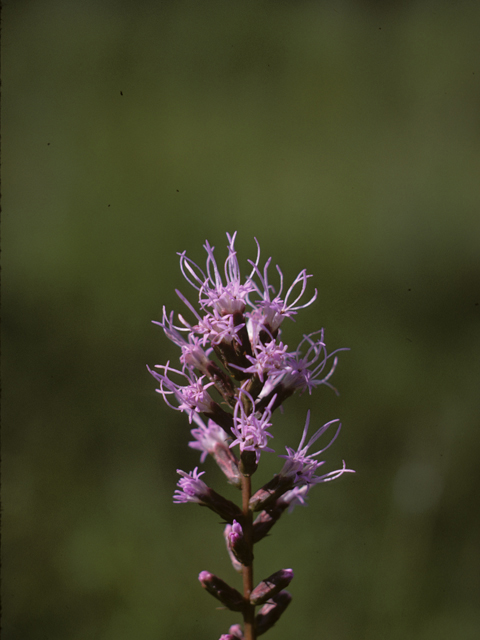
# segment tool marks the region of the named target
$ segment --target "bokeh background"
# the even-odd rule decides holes
[[[283,340],[294,348],[303,333],[325,327],[329,349],[347,346],[333,380],[341,396],[324,387],[315,394],[290,399],[274,422],[276,451],[297,444],[309,407],[314,427],[339,417],[344,429],[326,458],[329,470],[345,461],[357,471],[310,493],[309,506],[284,517],[257,550],[256,574],[259,579],[282,567],[294,568],[293,603],[269,637],[283,640],[297,636],[334,640],[435,640],[480,638],[479,392],[480,302],[480,63],[478,2],[139,1],[19,1],[3,3],[3,586],[3,637],[7,640],[137,640],[218,638],[239,615],[216,610],[216,603],[197,583],[198,572],[207,569],[239,586],[223,548],[222,528],[214,515],[193,505],[172,505],[177,468],[193,469],[199,455],[187,447],[189,432],[187,417],[166,408],[144,366],[177,358],[176,350],[152,322],[166,309],[183,309],[174,288],[194,298],[178,269],[178,250],[203,264],[205,239],[216,245],[219,261],[226,256],[226,232],[238,231],[237,247],[243,269],[255,254],[254,235],[290,281],[305,267],[319,291],[318,302],[284,326]],[[225,484],[211,461],[205,462],[206,478],[220,492]],[[271,454],[256,482],[264,482],[281,462]]]

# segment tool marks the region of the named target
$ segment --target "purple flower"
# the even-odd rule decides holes
[[[304,447],[304,445],[309,426],[310,416],[310,411],[308,411],[305,425],[300,443],[297,450],[286,446],[287,454],[278,456],[286,459],[284,466],[279,475],[285,477],[292,477],[296,485],[307,484],[312,483],[315,472],[320,466],[324,464],[324,461],[318,461],[314,458],[324,452],[336,440],[341,428],[341,424],[339,424],[334,436],[326,446],[314,453],[308,454],[309,449],[328,429],[333,423],[339,423],[338,419],[330,421],[317,430]]]
[[[206,485],[199,477],[205,472],[198,473],[198,466],[191,472],[187,473],[181,470],[176,470],[182,477],[176,485],[180,488],[175,491],[173,499],[174,503],[195,502],[203,506],[206,506],[219,515],[227,522],[231,523],[235,520],[241,520],[243,516],[241,509],[234,503],[225,498]]]
[[[300,443],[297,450],[286,446],[287,454],[278,456],[286,459],[279,476],[283,478],[291,478],[295,486],[284,494],[279,499],[283,505],[288,504],[290,512],[296,504],[305,504],[305,498],[311,485],[327,482],[335,479],[347,472],[355,472],[346,468],[344,460],[342,468],[322,475],[316,475],[316,471],[325,463],[314,459],[331,446],[338,436],[341,428],[340,422],[334,435],[325,447],[313,453],[308,453],[309,448],[325,433],[332,424],[339,422],[338,420],[332,420],[319,428],[304,447],[304,445],[308,430],[310,418],[310,411],[308,411],[305,425]]]
[[[167,337],[175,344],[181,348],[182,354],[179,361],[183,364],[184,371],[185,367],[196,368],[203,372],[207,370],[210,360],[201,345],[201,339],[195,335],[190,326],[178,327],[173,324],[173,311],[168,317],[164,306],[162,322],[154,321],[153,323],[162,327]],[[179,332],[189,332],[186,338]]]
[[[211,413],[215,411],[216,404],[207,391],[215,382],[203,383],[204,376],[198,377],[190,370],[186,373],[175,369],[169,366],[169,362],[165,365],[155,365],[155,368],[163,369],[163,373],[156,372],[147,367],[149,371],[160,383],[160,388],[156,391],[161,394],[168,405],[175,410],[186,411],[189,415],[189,420],[191,423],[195,412]],[[175,373],[190,383],[184,386],[174,382],[168,377],[168,373]],[[174,395],[178,403],[178,407],[173,405],[168,400],[168,395]]]
[[[244,638],[243,632],[240,625],[238,624],[234,624],[236,625],[232,625],[229,629],[229,633],[225,635],[226,640],[243,640]]]
[[[229,540],[232,545],[236,544],[239,540],[243,539],[243,530],[240,524],[235,520],[234,520],[231,526],[231,530],[229,532],[228,537],[229,535]]]
[[[295,487],[282,495],[277,501],[277,506],[284,509],[288,508],[288,512],[291,513],[297,505],[308,506],[305,499],[312,485],[304,485],[300,487]]]
[[[208,307],[213,309],[221,316],[228,314],[244,313],[248,293],[255,291],[255,287],[249,275],[244,284],[241,283],[240,270],[234,245],[237,231],[231,236],[227,233],[229,243],[228,248],[229,253],[224,266],[224,273],[226,284],[223,283],[222,277],[214,256],[214,248],[206,241],[204,247],[207,253],[206,275],[198,265],[186,256],[186,252],[179,253],[181,271],[185,278],[199,293],[199,302],[202,309]],[[257,243],[258,250],[257,261],[251,265],[258,264],[259,254],[259,248]]]
[[[204,462],[208,454],[213,455],[217,446],[227,447],[228,435],[224,430],[211,419],[208,420],[208,428],[198,416],[194,414],[193,419],[198,426],[198,427],[191,430],[191,434],[196,440],[189,442],[189,446],[200,451],[201,455],[200,462]]]
[[[296,349],[292,351],[280,340],[284,318],[294,320],[298,312],[313,303],[317,297],[317,289],[311,297],[305,296],[310,276],[304,268],[289,287],[284,287],[284,277],[277,264],[279,284],[274,286],[269,279],[270,258],[260,267],[260,246],[256,239],[257,253],[255,260],[248,260],[250,272],[242,278],[235,245],[236,233],[228,234],[228,254],[224,264],[217,263],[213,246],[205,241],[206,265],[204,270],[183,252],[179,253],[181,273],[199,296],[193,305],[178,289],[177,294],[191,313],[189,321],[178,313],[177,320],[163,308],[162,319],[157,322],[169,339],[180,348],[180,369],[173,369],[169,363],[148,370],[160,385],[157,391],[171,408],[187,413],[190,423],[195,422],[189,447],[199,452],[202,464],[210,454],[230,482],[242,490],[242,507],[219,494],[205,483],[197,467],[189,473],[177,469],[180,476],[173,498],[174,503],[195,502],[212,510],[225,525],[224,537],[233,567],[243,573],[244,595],[210,572],[203,571],[198,575],[201,585],[225,607],[243,614],[247,637],[251,636],[252,623],[259,637],[276,623],[291,601],[291,595],[284,590],[294,576],[291,569],[278,570],[253,588],[253,570],[247,569],[253,562],[253,545],[265,537],[287,509],[291,511],[299,504],[305,505],[308,493],[313,485],[332,480],[351,470],[345,467],[326,473],[320,473],[325,462],[317,458],[337,439],[341,426],[338,420],[332,420],[321,427],[307,440],[310,411],[297,449],[286,447],[283,468],[252,495],[250,477],[256,470],[262,451],[274,452],[269,444],[272,413],[295,391],[311,393],[319,385],[331,386],[329,381],[336,367],[338,349],[328,354],[323,329],[305,335]],[[240,625],[233,625],[219,640],[242,640],[244,636]],[[335,431],[323,448],[310,452],[316,442],[335,423]],[[256,606],[262,607],[254,619]],[[253,523],[253,512],[259,512]]]
[[[261,393],[259,398],[267,398],[275,392],[281,402],[299,389],[302,394],[307,389],[310,395],[314,388],[323,384],[328,386],[338,393],[328,381],[333,374],[339,358],[335,357],[329,371],[324,376],[323,374],[328,362],[338,351],[349,350],[342,348],[328,354],[324,340],[324,333],[323,329],[305,336],[299,344],[295,352],[285,353],[283,366],[276,371],[271,369],[270,375]],[[301,354],[305,344],[309,345],[304,355]],[[316,340],[312,337],[320,333],[320,338]]]
[[[240,625],[238,624],[234,624],[236,625],[232,625],[229,629],[229,633],[233,635],[236,638],[243,640],[243,633]]]
[[[242,396],[244,396],[248,401],[252,409],[255,405],[252,396],[247,392],[240,388],[239,397],[234,412],[234,425],[232,428],[232,432],[236,439],[229,445],[232,447],[239,444],[241,452],[246,451],[253,451],[256,455],[256,462],[258,462],[262,451],[268,451],[272,452],[275,451],[267,446],[267,438],[273,436],[266,430],[272,425],[269,421],[271,417],[271,406],[274,402],[276,398],[274,397],[271,402],[262,413],[257,415],[253,408],[249,414],[245,408]]]
[[[197,467],[191,472],[187,473],[181,470],[177,470],[177,473],[183,477],[176,483],[179,489],[175,491],[173,502],[179,504],[189,502],[195,502],[200,504],[204,504],[209,492],[209,488],[200,478],[205,472],[198,473],[198,467]]]
[[[265,330],[272,335],[276,334],[285,317],[292,318],[297,312],[313,303],[317,296],[317,289],[309,302],[298,304],[306,291],[307,281],[311,276],[307,274],[305,269],[301,271],[287,291],[284,299],[281,298],[283,287],[283,274],[278,265],[276,267],[280,277],[280,287],[277,295],[273,287],[268,281],[268,269],[271,262],[271,257],[266,262],[262,273],[258,267],[258,263],[250,262],[260,282],[260,286],[254,282],[255,291],[261,300],[254,302],[249,295],[248,301],[255,311],[250,317],[249,332],[252,342],[256,344],[261,331]],[[298,284],[301,287],[294,300],[289,300]],[[276,296],[271,299],[271,292]]]
[[[255,345],[253,357],[247,354],[246,358],[253,364],[249,367],[242,367],[232,366],[252,375],[256,374],[262,383],[269,377],[275,378],[283,376],[286,358],[286,351],[288,347],[281,342],[277,343],[273,338],[271,341],[265,344],[259,343]]]

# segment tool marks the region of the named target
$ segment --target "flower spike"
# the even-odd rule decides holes
[[[179,365],[175,368],[168,362],[148,370],[158,383],[157,391],[169,407],[186,414],[192,427],[188,446],[200,456],[200,465],[212,458],[228,482],[241,490],[241,506],[219,494],[205,483],[203,471],[196,467],[190,472],[177,470],[180,477],[173,498],[175,504],[195,503],[213,511],[222,523],[226,547],[234,570],[242,574],[243,594],[212,573],[203,570],[198,577],[201,585],[226,608],[243,615],[243,627],[235,623],[219,640],[253,640],[272,628],[291,602],[291,596],[285,589],[293,578],[293,569],[281,569],[254,586],[253,579],[254,545],[267,537],[285,512],[292,512],[297,505],[305,505],[312,486],[328,482],[353,471],[344,464],[340,469],[324,472],[325,460],[319,459],[338,438],[341,427],[339,420],[330,420],[309,436],[310,410],[307,415],[298,447],[286,446],[282,469],[262,486],[252,492],[252,479],[263,454],[273,453],[273,415],[295,392],[311,394],[323,384],[337,392],[330,381],[337,365],[339,349],[327,351],[323,329],[305,334],[296,349],[290,349],[282,337],[282,324],[285,318],[295,321],[299,312],[313,303],[319,294],[307,295],[310,276],[303,268],[287,287],[281,268],[276,264],[275,287],[271,280],[272,257],[260,264],[260,246],[256,238],[256,258],[248,261],[247,276],[242,274],[235,244],[237,231],[227,235],[227,256],[222,265],[215,256],[215,247],[205,240],[206,263],[204,267],[198,265],[184,251],[179,253],[180,269],[186,281],[195,291],[195,305],[176,289],[177,294],[189,313],[189,320],[163,308],[161,320],[155,322],[179,349]],[[330,435],[321,445],[315,445],[328,431]]]

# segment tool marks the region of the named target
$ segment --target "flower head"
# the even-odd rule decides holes
[[[239,398],[236,404],[234,412],[234,425],[232,428],[232,432],[236,438],[229,447],[232,447],[238,444],[241,451],[253,451],[256,455],[257,464],[262,451],[268,451],[272,452],[275,451],[267,446],[267,438],[272,437],[271,433],[267,429],[272,425],[269,421],[271,417],[271,407],[269,406],[260,414],[251,409],[249,413],[246,409],[243,400],[245,398],[252,409],[255,405],[254,400],[250,394],[242,389],[240,389]],[[271,403],[273,404],[275,397]]]
[[[227,447],[228,436],[224,429],[218,425],[211,419],[208,420],[208,428],[204,423],[197,415],[194,415],[193,420],[198,426],[190,431],[195,440],[188,443],[191,448],[199,450],[201,454],[200,462],[204,462],[208,454],[213,455],[217,447]]]
[[[188,473],[181,470],[177,470],[177,473],[183,477],[177,482],[178,489],[174,492],[174,503],[196,502],[200,504],[205,504],[204,500],[207,497],[209,490],[208,486],[199,478],[206,472],[198,472],[198,466],[192,471]]]
[[[246,278],[245,283],[241,282],[240,270],[234,245],[236,236],[236,232],[231,236],[227,233],[228,243],[228,256],[224,265],[225,285],[214,255],[214,248],[206,241],[204,247],[207,253],[206,273],[194,262],[186,256],[186,252],[180,253],[180,267],[185,279],[199,292],[199,302],[202,309],[209,308],[213,309],[221,316],[238,312],[243,313],[246,303],[246,298],[255,288],[250,276]],[[258,263],[259,255],[258,248],[257,260],[254,264]]]
[[[312,277],[307,274],[305,269],[301,271],[287,291],[284,299],[281,298],[283,287],[283,274],[278,265],[276,266],[280,279],[279,293],[275,293],[275,288],[268,282],[268,269],[271,262],[271,257],[266,261],[262,274],[257,263],[250,262],[261,284],[254,283],[255,291],[260,300],[254,301],[250,295],[248,299],[250,304],[255,311],[252,315],[250,323],[250,332],[251,338],[255,343],[262,330],[275,335],[285,317],[292,318],[300,310],[312,304],[317,296],[317,289],[309,301],[300,305],[299,303],[305,292],[308,278]],[[293,300],[295,288],[300,288]]]
[[[214,411],[216,404],[206,390],[214,384],[214,382],[203,383],[205,376],[197,377],[193,371],[189,370],[185,372],[177,370],[169,366],[169,362],[165,365],[156,365],[154,367],[164,371],[162,373],[149,369],[149,372],[159,381],[160,386],[157,392],[161,394],[168,405],[175,410],[186,411],[189,415],[189,421],[191,422],[195,413],[210,413]],[[169,373],[173,373],[184,379],[189,384],[183,385],[175,382],[169,378]],[[168,398],[173,394],[179,406],[172,405]]]

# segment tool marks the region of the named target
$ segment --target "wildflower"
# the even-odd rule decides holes
[[[277,399],[273,409],[281,405],[285,400],[298,390],[302,393],[308,389],[309,395],[317,387],[324,384],[330,387],[338,394],[337,390],[328,382],[335,370],[338,360],[336,353],[346,349],[338,349],[328,355],[324,339],[324,329],[305,335],[295,351],[284,355],[283,366],[279,367],[277,371],[271,370],[270,375],[259,396],[261,406],[270,401],[271,397],[276,393]],[[335,356],[327,375],[322,375],[331,357]],[[309,345],[305,354],[301,355],[305,345]],[[313,339],[319,333],[320,339]]]
[[[190,321],[163,308],[162,319],[157,322],[169,339],[180,348],[180,369],[172,368],[169,363],[148,370],[159,384],[157,391],[171,408],[186,413],[192,426],[189,447],[199,452],[202,464],[210,454],[228,481],[242,490],[242,508],[220,495],[205,483],[197,466],[192,472],[177,470],[180,476],[173,498],[175,504],[193,502],[210,509],[224,521],[224,538],[233,567],[243,574],[244,595],[207,570],[198,575],[203,587],[229,609],[243,614],[244,629],[235,624],[219,640],[249,640],[264,633],[274,625],[291,601],[291,595],[284,590],[293,578],[292,569],[278,570],[253,588],[253,545],[266,537],[285,511],[292,511],[298,503],[304,505],[312,486],[332,480],[351,470],[346,467],[322,474],[324,462],[318,458],[337,439],[341,426],[338,420],[327,422],[307,440],[310,416],[308,412],[300,443],[296,449],[287,446],[282,469],[252,495],[251,476],[256,470],[262,453],[275,451],[268,445],[272,437],[272,414],[296,391],[310,393],[322,384],[331,387],[330,379],[336,367],[338,350],[328,353],[323,329],[305,335],[296,349],[291,351],[281,339],[284,318],[295,319],[299,311],[313,303],[318,293],[305,297],[310,276],[304,268],[289,287],[284,287],[284,276],[277,264],[279,287],[274,286],[270,279],[271,257],[260,267],[260,246],[256,239],[257,251],[255,259],[249,261],[249,272],[243,279],[235,247],[236,232],[228,235],[228,254],[223,266],[216,260],[213,246],[205,241],[206,263],[204,270],[183,252],[179,253],[181,273],[197,293],[195,306],[177,289],[177,294],[191,314]],[[322,448],[310,454],[314,445],[334,425],[333,435]],[[262,607],[255,618],[255,606]]]
[[[183,478],[177,482],[179,489],[174,492],[174,503],[196,502],[200,504],[206,504],[205,500],[208,499],[208,495],[209,487],[199,478],[206,472],[198,472],[198,466],[191,472],[187,473],[181,470],[176,470]]]
[[[254,354],[245,356],[247,360],[251,363],[251,366],[240,369],[245,373],[253,375],[257,375],[259,379],[262,383],[269,377],[276,379],[278,376],[282,376],[284,370],[286,358],[286,351],[288,347],[281,342],[277,343],[273,338],[271,341],[265,344],[259,342],[254,348]]]
[[[315,474],[318,468],[324,464],[324,461],[319,461],[314,458],[320,455],[331,446],[338,436],[342,425],[339,423],[336,432],[327,445],[314,453],[308,454],[309,449],[328,429],[333,424],[340,421],[334,420],[327,423],[317,430],[308,442],[306,446],[303,447],[308,430],[310,418],[310,411],[308,411],[305,425],[300,443],[296,451],[286,446],[287,454],[278,456],[286,459],[284,466],[279,475],[284,478],[292,478],[295,486],[315,484],[332,480],[340,476],[345,472],[354,472],[345,468],[345,462],[342,469],[327,473],[319,476]]]
[[[267,406],[259,417],[253,409],[249,414],[247,411],[242,400],[242,396],[248,400],[251,408],[255,406],[252,396],[244,390],[240,389],[239,398],[235,407],[234,416],[234,424],[232,428],[232,432],[236,439],[231,443],[230,448],[238,444],[242,452],[247,451],[255,452],[257,465],[262,451],[268,451],[272,452],[275,451],[267,446],[267,438],[273,436],[266,430],[272,425],[269,421],[271,417],[271,406]],[[273,397],[271,404],[276,400]]]
[[[209,418],[207,428],[198,415],[194,415],[193,418],[199,428],[192,429],[191,433],[195,440],[188,443],[191,448],[199,450],[201,453],[200,461],[202,464],[209,453],[212,456],[231,484],[238,486],[242,483],[238,467],[238,460],[230,448],[228,442],[228,436],[224,429]]]
[[[275,295],[275,289],[268,281],[268,269],[271,262],[270,257],[265,264],[262,275],[257,263],[250,262],[260,282],[260,286],[254,282],[256,292],[261,300],[255,302],[248,298],[250,305],[257,311],[250,325],[251,338],[256,342],[256,337],[260,336],[262,328],[275,337],[281,324],[286,317],[292,318],[299,310],[307,307],[314,302],[317,296],[317,289],[309,302],[298,304],[306,289],[307,281],[311,276],[307,274],[305,269],[301,271],[287,291],[283,301],[281,297],[283,286],[283,274],[278,265],[276,267],[280,277],[280,285],[278,293],[271,299],[271,292]],[[293,301],[288,301],[298,284],[301,290]]]
[[[230,431],[232,420],[231,415],[224,411],[211,397],[207,390],[215,384],[215,380],[207,383],[203,382],[205,376],[198,377],[190,370],[184,372],[171,368],[168,361],[166,365],[155,365],[156,368],[163,369],[163,373],[154,371],[147,367],[149,371],[160,384],[160,388],[156,392],[160,393],[169,407],[175,410],[184,411],[188,414],[190,424],[196,414],[201,413],[216,420],[215,422]],[[189,384],[183,385],[172,381],[167,374],[173,373],[183,378]],[[173,395],[179,406],[173,405],[168,399]]]
[[[188,444],[190,447],[201,451],[200,463],[204,462],[208,454],[213,455],[217,447],[225,447],[228,440],[228,435],[221,427],[211,420],[208,421],[208,428],[203,422],[196,414],[193,418],[198,427],[191,430],[191,434],[196,439]]]
[[[214,248],[207,241],[204,246],[207,253],[207,275],[190,259],[186,257],[186,252],[180,253],[180,265],[182,273],[187,281],[199,292],[199,301],[202,309],[209,307],[214,309],[221,315],[232,314],[244,311],[248,294],[254,291],[255,287],[251,279],[251,274],[242,285],[240,278],[240,270],[234,245],[236,236],[236,231],[231,237],[227,232],[228,244],[228,256],[225,262],[224,269],[226,284],[224,284],[214,256]],[[257,242],[258,253],[256,261],[252,265],[258,264],[259,256],[259,246]]]
[[[193,418],[194,412],[212,413],[215,403],[207,391],[214,383],[210,382],[205,384],[203,381],[205,376],[198,377],[190,370],[186,373],[175,369],[169,366],[169,362],[165,365],[155,365],[155,368],[163,369],[163,374],[149,369],[150,373],[160,382],[160,388],[156,391],[161,394],[168,406],[176,410],[187,411],[189,415],[189,421],[191,422]],[[173,382],[168,376],[169,373],[174,373],[184,378],[188,384],[182,386],[178,383]],[[178,406],[172,405],[168,399],[169,395],[173,395],[178,403]]]
[[[182,476],[176,485],[180,488],[175,491],[173,501],[178,504],[189,502],[196,502],[202,506],[206,506],[219,515],[226,521],[232,523],[235,519],[240,522],[243,521],[243,514],[240,508],[236,504],[225,498],[206,485],[200,478],[205,472],[198,473],[198,467],[195,467],[194,471],[187,473],[181,470],[177,470],[177,473]]]

